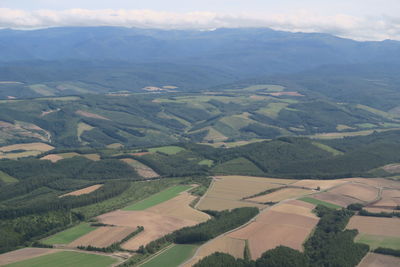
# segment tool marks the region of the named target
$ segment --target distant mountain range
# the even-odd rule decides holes
[[[115,27],[67,27],[25,31],[5,29],[0,31],[0,62],[7,63],[18,61],[62,61],[67,60],[90,61],[121,61],[131,64],[175,64],[169,70],[174,70],[176,66],[183,66],[203,68],[211,68],[225,74],[235,75],[239,78],[245,78],[268,74],[295,72],[330,64],[344,64],[382,62],[400,62],[400,42],[396,41],[368,42],[358,42],[353,40],[340,38],[328,34],[310,33],[295,33],[276,31],[264,28],[222,29],[211,31],[143,29]]]

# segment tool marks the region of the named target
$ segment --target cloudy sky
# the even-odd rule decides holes
[[[400,40],[400,0],[253,0],[126,0],[113,0],[109,1],[91,0],[0,0],[0,28],[34,29],[39,28],[63,26],[97,26],[101,25],[174,29],[211,29],[221,27],[268,27],[279,30],[311,32],[323,32],[359,40],[376,40],[393,39]]]

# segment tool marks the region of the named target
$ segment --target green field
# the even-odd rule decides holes
[[[173,155],[185,150],[184,148],[177,146],[162,146],[164,147],[150,148],[149,151],[153,153],[159,152],[171,155]]]
[[[18,179],[14,178],[15,177],[10,176],[7,174],[1,171],[0,172],[0,181],[3,181],[5,183],[13,183],[18,182]]]
[[[252,175],[256,176],[259,175],[263,175],[263,171],[259,168],[253,163],[247,159],[243,157],[240,157],[235,159],[227,161],[214,167],[213,172],[217,174],[229,174],[248,175]]]
[[[194,254],[195,250],[198,246],[194,245],[174,245],[174,246],[168,249],[157,256],[148,261],[142,265],[139,266],[144,267],[157,267],[161,266],[166,267],[174,267],[178,266],[188,259]]]
[[[153,195],[141,201],[128,206],[123,209],[124,210],[144,210],[151,207],[171,199],[175,197],[180,193],[191,188],[191,186],[185,185],[176,185],[156,194]]]
[[[93,254],[68,251],[64,251],[26,260],[19,262],[10,264],[4,266],[11,267],[71,267],[75,266],[84,267],[107,267],[118,261],[114,258],[111,257]]]
[[[96,229],[95,227],[91,227],[88,223],[82,223],[78,225],[58,233],[43,240],[42,239],[42,243],[50,245],[59,244],[66,244],[70,243],[80,237]]]
[[[306,197],[299,199],[299,200],[313,204],[317,205],[321,205],[325,206],[329,208],[337,209],[341,209],[342,207],[338,205],[333,204],[331,203],[316,199],[308,197]]]
[[[341,155],[345,154],[344,153],[333,148],[327,145],[321,143],[315,142],[313,142],[313,146],[314,145],[320,148],[321,149],[326,151],[330,153],[335,156]]]
[[[203,160],[202,160],[197,164],[201,165],[205,165],[209,167],[211,167],[213,164],[214,163],[213,160],[205,159]]]
[[[372,235],[360,233],[356,238],[355,241],[361,243],[363,243],[369,245],[371,249],[374,249],[378,247],[388,248],[398,250],[400,249],[400,238],[398,237],[381,236],[377,235]]]

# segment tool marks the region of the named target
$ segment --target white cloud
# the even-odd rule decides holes
[[[178,13],[144,10],[127,10],[123,9],[117,10],[110,9],[98,10],[78,9],[60,10],[40,10],[28,11],[5,8],[0,8],[0,28],[8,28],[27,29],[66,26],[116,26],[169,29],[208,29],[224,27],[268,27],[274,29],[288,31],[315,32],[323,32],[359,40],[376,40],[391,39],[400,40],[400,17],[390,17],[386,16],[374,17],[359,17],[341,14],[326,16],[319,15],[305,10],[301,10],[287,14],[272,14],[258,15],[246,13],[238,14],[223,14],[211,12],[200,12]]]

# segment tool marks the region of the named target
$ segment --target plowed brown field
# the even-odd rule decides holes
[[[347,181],[343,180],[309,180],[305,179],[307,180],[301,180],[292,184],[293,186],[304,187],[309,189],[313,189],[316,190],[319,186],[320,190],[326,190],[332,187],[342,184],[347,183]]]
[[[368,185],[362,184],[352,184],[348,183],[341,186],[334,188],[328,192],[358,199],[364,202],[367,202],[375,200],[378,196],[378,194],[379,190],[376,188]]]
[[[361,233],[373,235],[378,235],[394,237],[400,237],[400,218],[387,218],[377,217],[357,216],[353,216],[350,220],[346,228],[349,229],[357,229]]]
[[[362,260],[358,266],[359,267],[396,267],[400,266],[400,258],[398,257],[391,256],[379,254],[372,253],[368,253],[366,257]]]
[[[237,258],[244,258],[245,240],[237,239],[226,236],[222,236],[208,242],[199,248],[195,256],[189,261],[182,265],[182,267],[190,267],[202,259],[216,252],[220,252],[227,253]]]
[[[25,248],[13,251],[2,254],[0,254],[0,266],[1,266],[15,262],[25,260],[36,257],[57,252],[59,252],[59,250],[50,249],[44,248]]]
[[[255,221],[240,229],[227,235],[232,238],[248,240],[248,242],[252,258],[256,259],[260,257],[262,253],[277,246],[282,245],[290,247],[299,250],[303,250],[302,245],[313,229],[319,220],[311,211],[313,207],[307,208],[306,205],[296,205],[296,202],[289,202],[289,204],[286,203],[275,206],[259,215]]]
[[[259,193],[268,189],[276,188],[294,182],[293,180],[257,177],[239,176],[216,176],[213,184],[203,199],[199,203],[197,207],[202,210],[222,210],[250,206],[263,207],[263,205],[242,201],[243,198]]]

